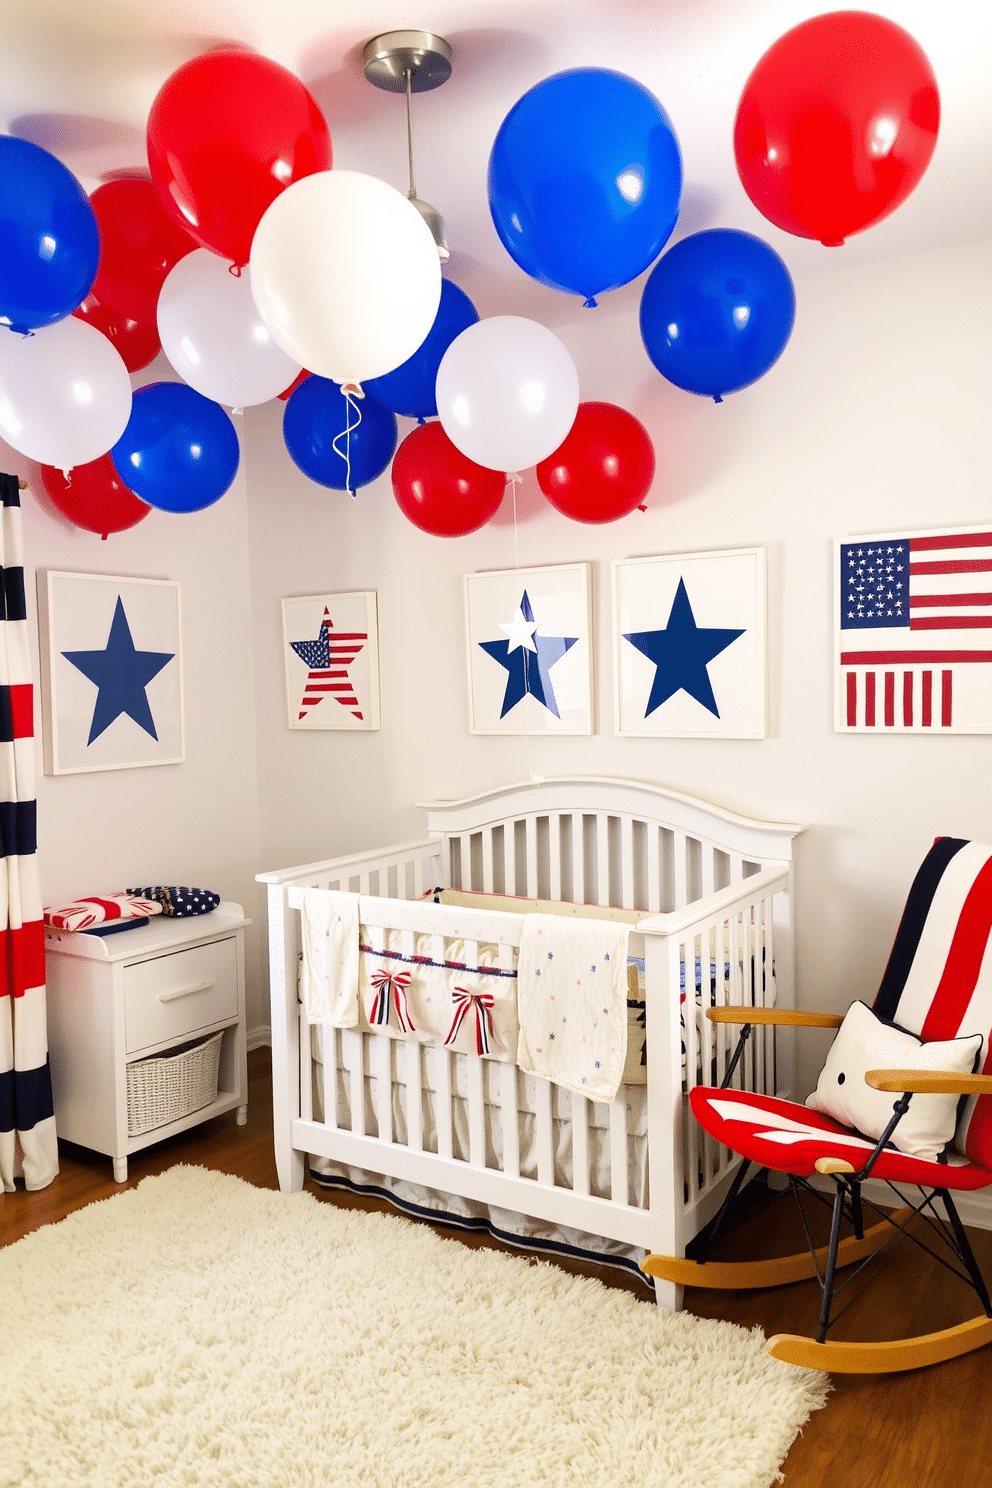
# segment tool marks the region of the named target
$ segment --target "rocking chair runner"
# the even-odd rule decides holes
[[[678,1284],[737,1289],[780,1285],[817,1276],[823,1289],[817,1339],[778,1334],[765,1345],[771,1355],[795,1364],[837,1372],[870,1373],[906,1370],[942,1361],[992,1343],[992,1302],[949,1191],[971,1191],[992,1184],[992,846],[940,837],[929,852],[913,882],[873,1010],[878,1019],[918,1038],[907,1041],[921,1056],[912,1063],[927,1065],[927,1050],[938,1058],[956,1042],[957,1062],[972,1061],[982,1035],[979,1075],[929,1068],[867,1069],[857,1090],[850,1085],[841,1100],[857,1102],[868,1087],[898,1097],[876,1141],[818,1109],[730,1088],[734,1073],[753,1025],[767,1023],[846,1028],[859,1020],[832,1015],[747,1008],[708,1009],[712,1021],[744,1025],[723,1088],[696,1086],[689,1095],[692,1111],[707,1133],[745,1159],[708,1238],[710,1250],[752,1164],[784,1174],[797,1198],[814,1173],[829,1176],[836,1185],[829,1245],[805,1254],[749,1263],[724,1263],[648,1255],[642,1269]],[[837,1269],[854,1264],[867,1265],[891,1239],[910,1230],[912,1239],[974,1288],[984,1312],[969,1322],[917,1338],[877,1343],[827,1342]],[[923,1156],[900,1149],[900,1123],[918,1098],[937,1095],[958,1101],[954,1147]],[[864,1230],[862,1184],[870,1177],[887,1182],[904,1206]],[[844,1064],[858,1081],[864,1068],[847,1059],[839,1035],[825,1070],[827,1087],[844,1084]],[[956,1266],[921,1241],[919,1219],[953,1256]],[[908,1203],[895,1184],[911,1184],[923,1191],[920,1202]],[[843,1241],[840,1236],[845,1217],[855,1233]],[[934,1203],[939,1197],[949,1222],[944,1225]],[[860,1020],[873,1018],[862,1006]]]

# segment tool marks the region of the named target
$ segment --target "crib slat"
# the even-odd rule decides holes
[[[388,1143],[393,1142],[392,1099],[392,1051],[394,1040],[386,1035],[373,1035],[369,1037],[370,1049],[370,1074],[376,1079],[376,1097],[375,1106],[379,1140]]]
[[[536,1138],[538,1181],[543,1187],[554,1187],[553,1127],[552,1112],[552,1084],[547,1080],[535,1076]]]
[[[683,832],[677,831],[673,833],[675,894],[675,908],[680,908],[688,904],[687,879],[687,859],[688,845],[686,836]]]
[[[482,862],[483,870],[482,891],[487,894],[492,894],[494,890],[493,855],[493,840],[494,834],[491,827],[485,827],[481,833],[482,843]]]
[[[611,1196],[614,1203],[626,1205],[628,1201],[629,1190],[628,1179],[628,1155],[626,1121],[626,1103],[622,1095],[610,1105]]]
[[[532,898],[539,897],[539,888],[537,828],[536,817],[529,816],[525,819],[526,841],[526,896]]]
[[[584,902],[586,894],[585,869],[585,841],[584,816],[577,813],[573,818],[572,840],[571,844],[572,858],[571,868],[572,874],[572,900],[576,902]]]
[[[548,814],[549,862],[549,893],[552,900],[562,899],[561,848],[561,815],[553,812]]]
[[[609,816],[597,813],[596,820],[597,884],[597,903],[604,906],[608,905],[610,896],[609,851]]]
[[[577,1092],[572,1092],[572,1188],[575,1193],[582,1195],[589,1195],[588,1100]]]
[[[714,860],[714,849],[711,843],[702,842],[701,847],[701,890],[703,898],[713,894],[715,881]]]
[[[450,1160],[453,1156],[452,1137],[451,1075],[450,1050],[442,1046],[435,1046],[431,1051],[434,1058],[437,1147],[438,1155]]]
[[[634,839],[633,820],[628,816],[620,817],[621,831],[621,906],[628,909],[635,907],[634,897],[635,879],[634,856]]]
[[[509,1176],[520,1177],[517,1069],[515,1064],[508,1062],[502,1064],[500,1074],[501,1096],[501,1112],[503,1147],[502,1171]]]
[[[312,1119],[313,1110],[312,1097],[311,1052],[311,1026],[307,1020],[304,1006],[300,1003],[300,1012],[299,1063],[300,1071],[300,1107],[302,1119]]]
[[[352,1030],[342,1030],[342,1052],[350,1057],[351,1131],[357,1135],[366,1135],[364,1091],[364,1060],[363,1035]]]
[[[329,1025],[321,1028],[322,1044],[322,1062],[321,1071],[322,1083],[323,1117],[324,1124],[333,1129],[337,1129],[337,1063],[338,1059],[337,1042],[337,1030]]]
[[[411,1151],[423,1151],[423,1123],[421,1057],[421,1046],[415,1039],[405,1041],[404,1052],[404,1068],[406,1084],[406,1101],[407,1145]]]
[[[653,824],[648,824],[646,829],[647,833],[647,909],[652,913],[660,913],[663,908],[661,894],[661,855],[663,844],[662,829]]]
[[[484,1094],[485,1061],[477,1054],[471,1054],[466,1057],[466,1077],[469,1123],[469,1160],[475,1167],[486,1167],[486,1124]]]

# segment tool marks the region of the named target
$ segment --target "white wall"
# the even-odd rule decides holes
[[[655,442],[659,468],[647,510],[607,526],[585,526],[561,517],[544,501],[531,474],[519,494],[517,530],[505,505],[491,525],[465,538],[442,540],[419,533],[398,511],[386,476],[351,499],[310,483],[292,464],[281,439],[282,403],[247,411],[245,431],[257,711],[260,851],[263,867],[275,868],[417,835],[423,822],[413,802],[462,795],[496,784],[574,770],[660,781],[751,814],[805,823],[797,860],[798,989],[803,1005],[839,1008],[876,987],[911,873],[938,832],[992,840],[989,737],[853,737],[832,733],[832,547],[834,537],[989,520],[989,425],[992,244],[980,243],[869,267],[831,258],[828,272],[797,281],[798,321],[785,355],[766,378],[718,406],[669,387],[649,365],[637,329],[637,286],[621,291],[588,312],[520,277],[519,308],[555,327],[577,359],[583,399],[602,398],[627,406],[645,422]],[[769,583],[769,735],[765,741],[635,740],[613,736],[609,560],[620,557],[757,544],[767,548]],[[596,735],[528,742],[468,735],[461,576],[476,570],[575,561],[592,562],[596,627]],[[279,597],[366,588],[378,591],[383,725],[379,733],[291,732],[286,725]],[[492,292],[463,272],[458,278],[483,315],[508,312],[504,286]]]
[[[40,696],[36,708],[39,869],[45,905],[82,894],[112,892],[134,884],[189,884],[214,890],[224,898],[242,903],[256,922],[247,933],[249,1034],[268,1024],[267,997],[260,975],[258,897],[252,875],[258,870],[257,798],[245,479],[243,467],[222,500],[201,513],[177,515],[153,511],[134,528],[103,540],[66,522],[46,499],[36,468],[2,445],[1,468],[27,477],[31,488],[21,493],[28,616],[34,639],[35,677],[39,676],[36,572],[50,569],[178,580],[181,585],[185,708],[186,760],[181,764],[48,777],[43,774]],[[134,379],[137,386],[170,375],[157,364]]]

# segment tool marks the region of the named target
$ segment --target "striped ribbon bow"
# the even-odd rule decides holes
[[[452,997],[455,1007],[454,1017],[447,1036],[444,1041],[445,1046],[452,1044],[470,1007],[475,1007],[476,1052],[480,1055],[489,1053],[489,1038],[493,1031],[492,1022],[492,1011],[494,1004],[494,995],[490,992],[472,992],[464,988],[456,986],[453,990]]]
[[[411,974],[407,972],[394,973],[385,968],[372,971],[370,982],[375,994],[369,1018],[370,1026],[384,1026],[389,1024],[392,997],[395,996],[395,1008],[397,1021],[401,1030],[408,1033],[416,1031],[409,1012],[406,992],[411,980]]]

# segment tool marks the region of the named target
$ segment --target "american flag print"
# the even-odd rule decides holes
[[[307,663],[309,670],[298,716],[302,720],[311,708],[316,707],[325,697],[332,698],[350,711],[356,719],[363,720],[348,669],[368,640],[365,632],[336,632],[326,606],[317,639],[291,642],[292,649]]]
[[[378,728],[378,695],[374,595],[357,594],[284,601],[289,719],[291,728]]]
[[[837,552],[837,594],[835,728],[839,732],[992,733],[992,528],[968,527],[839,542]]]

